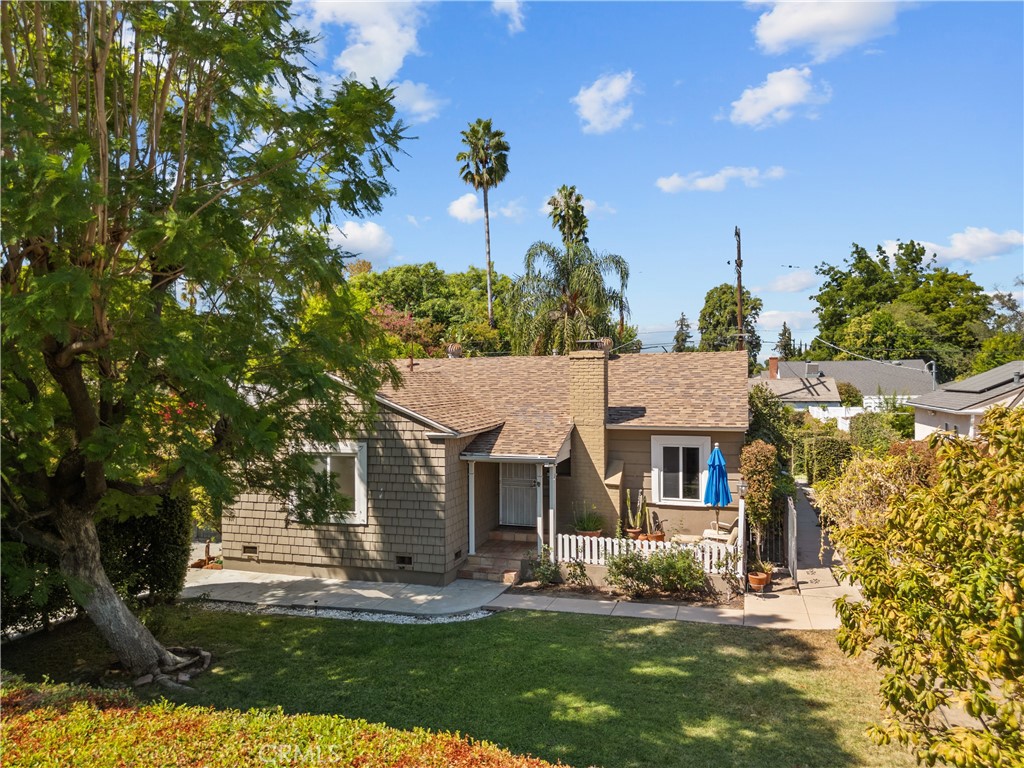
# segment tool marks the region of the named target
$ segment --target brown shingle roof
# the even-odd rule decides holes
[[[465,452],[490,455],[555,457],[572,428],[569,399],[569,358],[564,356],[438,359],[419,360],[410,374],[406,363],[400,363],[404,385],[397,389],[387,387],[380,392],[382,399],[462,434],[479,433]],[[685,429],[707,428],[745,430],[747,425],[746,356],[743,352],[625,355],[609,360],[609,425]]]

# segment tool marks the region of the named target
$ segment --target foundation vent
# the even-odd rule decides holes
[[[396,555],[396,564],[399,569],[403,569],[407,567],[411,567],[413,564],[413,559],[411,555]]]
[[[252,555],[254,556],[258,554],[258,547],[255,545],[243,545],[242,550],[242,555]]]

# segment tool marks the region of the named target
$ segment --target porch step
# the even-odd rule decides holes
[[[518,530],[514,529],[494,529],[489,534],[489,540],[494,541],[517,542],[536,545],[537,537],[536,531],[529,529]]]
[[[468,566],[458,571],[457,576],[462,579],[483,580],[513,585],[518,582],[520,573],[518,569],[509,569],[505,570],[493,567],[476,565],[477,566]]]
[[[510,570],[520,571],[524,558],[523,556],[480,553],[468,557],[467,564],[475,566],[501,570],[505,571]]]

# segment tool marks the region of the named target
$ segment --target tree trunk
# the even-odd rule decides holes
[[[485,217],[485,236],[486,258],[486,268],[487,272],[486,277],[488,316],[488,323],[490,328],[495,328],[495,324],[493,316],[492,287],[492,266],[490,248],[489,217],[488,194],[487,184],[483,184],[483,198]]]
[[[61,569],[77,602],[85,609],[103,637],[125,668],[133,675],[154,674],[181,663],[182,659],[167,651],[131,611],[116,592],[103,568],[100,557],[100,545],[94,518],[86,511],[65,506],[56,517],[57,527],[67,547],[61,558]]]

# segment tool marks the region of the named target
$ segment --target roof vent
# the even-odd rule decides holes
[[[448,358],[461,358],[463,354],[463,348],[461,344],[457,342],[453,342],[446,346],[446,353]]]
[[[819,373],[819,366],[817,362],[806,362],[806,376],[808,377],[817,376]]]
[[[1013,379],[1013,384],[1019,384],[1021,381],[1021,375],[1022,375],[1020,371],[1016,371],[1014,374]]]

